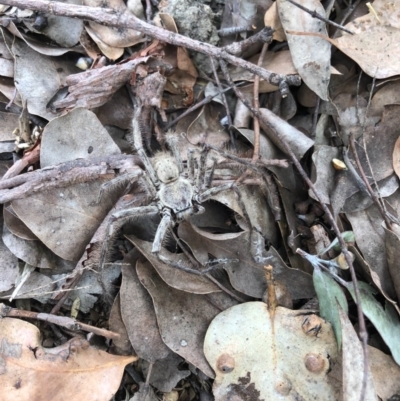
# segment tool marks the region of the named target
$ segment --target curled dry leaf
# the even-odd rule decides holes
[[[125,365],[138,359],[133,356],[122,357],[108,354],[91,346],[84,340],[76,338],[69,341],[59,347],[48,350],[42,347],[40,340],[40,332],[36,326],[21,320],[10,318],[3,318],[0,322],[0,335],[2,363],[2,375],[0,375],[0,385],[2,389],[2,401],[9,401],[14,400],[27,401],[32,400],[32,394],[44,401],[50,400],[65,401],[71,400],[71,393],[78,399],[84,399],[90,401],[108,401],[115,393],[119,387]]]
[[[141,240],[133,235],[127,237],[127,239],[132,242],[152,265],[164,281],[170,286],[177,289],[197,294],[206,294],[214,292],[218,292],[221,290],[217,286],[205,277],[195,275],[170,266],[159,260],[152,252],[152,243]],[[163,248],[160,253],[162,255],[173,261],[178,261],[185,264],[186,261],[188,267],[190,267],[191,263],[184,254],[172,254]]]
[[[314,141],[297,129],[267,109],[261,108],[259,111],[262,116],[266,119],[274,130],[278,131],[280,135],[289,145],[296,157],[300,159],[313,145]],[[260,125],[261,127],[267,135],[281,151],[286,152],[273,130],[271,129],[260,120]]]
[[[94,41],[95,41],[102,51],[106,48],[123,48],[132,46],[143,41],[143,34],[132,29],[124,28],[109,27],[93,22],[88,22],[89,28],[87,31]],[[122,14],[126,13],[131,14],[122,0],[83,0],[83,5],[95,7],[110,8]],[[106,46],[102,46],[103,42]],[[115,59],[119,57],[114,58],[115,56],[111,59]],[[111,56],[104,53],[109,57]]]
[[[203,351],[203,344],[205,333],[211,321],[220,311],[202,295],[193,294],[174,289],[165,284],[149,262],[137,262],[137,271],[140,281],[149,292],[152,297],[157,317],[157,320],[162,339],[168,347],[194,365],[209,377],[214,377],[214,374],[205,358]]]
[[[288,1],[278,0],[278,8],[281,22],[286,34],[293,62],[298,73],[310,89],[314,91],[322,100],[328,100],[328,88],[330,77],[330,69],[331,47],[329,42],[317,36],[300,35],[304,32],[328,35],[325,22],[313,17]],[[325,14],[324,8],[319,0],[303,0],[301,4],[309,9],[314,10],[321,15]],[[291,31],[297,34],[289,33]]]
[[[337,355],[336,343],[330,324],[307,311],[307,315],[299,311],[294,311],[278,306],[275,311],[269,311],[267,305],[261,302],[248,302],[231,308],[219,314],[212,322],[205,337],[204,348],[205,355],[216,375],[213,387],[213,391],[216,401],[220,401],[238,398],[243,399],[273,400],[300,399],[308,400],[318,399],[322,393],[324,400],[337,401],[339,396],[327,381],[327,374],[330,369],[330,361],[335,359]],[[320,326],[318,334],[309,330],[308,323],[314,317]]]
[[[83,27],[83,23],[82,19],[62,17],[49,14],[46,16],[48,24],[45,28],[40,31],[40,33],[47,36],[50,40],[55,42],[64,48],[68,48],[72,47],[78,43]],[[71,4],[81,4],[81,0],[61,0],[62,3]],[[25,22],[25,25],[31,30],[36,32],[33,27],[34,23]]]

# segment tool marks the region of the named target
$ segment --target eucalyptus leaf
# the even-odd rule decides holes
[[[322,255],[329,251],[329,250],[333,248],[333,249],[338,251],[342,249],[341,248],[338,238],[335,238],[329,246],[319,253],[319,255]],[[341,236],[346,243],[354,243],[355,241],[355,236],[353,231],[346,231],[341,233]]]
[[[342,338],[340,318],[338,306],[339,304],[344,312],[348,313],[348,305],[344,294],[341,288],[331,276],[320,269],[318,265],[314,265],[313,281],[319,302],[320,308],[320,316],[330,322],[333,328],[339,349],[341,349]]]
[[[385,310],[383,307],[373,296],[374,293],[373,288],[364,282],[358,282],[360,293],[360,300],[363,312],[367,318],[371,321],[389,348],[396,363],[400,365],[400,344],[399,340],[400,336],[400,321],[394,307],[390,303],[386,302]],[[352,281],[346,285],[346,286],[354,300],[356,300]]]

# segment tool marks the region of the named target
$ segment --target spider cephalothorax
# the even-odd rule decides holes
[[[194,202],[195,191],[192,183],[180,173],[178,164],[173,156],[166,152],[160,152],[152,159],[152,163],[156,176],[160,181],[158,194],[160,203],[163,208],[166,207],[170,209],[174,217],[179,221],[198,213],[204,209],[197,206]]]

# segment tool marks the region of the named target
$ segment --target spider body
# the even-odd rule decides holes
[[[174,135],[169,134],[166,139],[170,152],[166,151],[160,152],[152,158],[148,158],[143,147],[138,119],[133,118],[133,136],[132,145],[141,159],[146,171],[129,176],[117,177],[114,181],[132,183],[138,180],[144,182],[152,198],[149,205],[122,210],[113,214],[107,229],[106,238],[103,244],[100,266],[103,266],[109,242],[113,228],[113,223],[117,220],[149,215],[160,214],[161,220],[156,231],[153,242],[152,251],[161,261],[179,269],[193,273],[202,274],[211,269],[199,271],[169,260],[161,254],[163,241],[169,230],[173,233],[174,227],[184,220],[188,220],[192,216],[204,212],[204,207],[200,205],[220,192],[228,190],[234,190],[241,208],[250,228],[250,234],[258,234],[252,225],[239,191],[233,182],[211,187],[216,160],[207,158],[211,148],[204,148],[200,153],[200,157],[195,161],[193,149],[188,151],[186,167],[184,167]],[[263,241],[260,242],[258,236],[256,243],[254,252],[250,249],[255,259],[261,261]],[[214,261],[213,263],[226,263],[227,259]],[[108,187],[113,186],[113,180],[103,186]]]

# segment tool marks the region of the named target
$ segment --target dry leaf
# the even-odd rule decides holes
[[[40,33],[47,36],[50,40],[55,42],[61,46],[65,48],[69,48],[75,46],[79,41],[80,35],[83,28],[83,21],[79,19],[63,17],[47,14],[46,16],[48,24]],[[82,1],[78,0],[61,0],[62,3],[71,4],[75,4],[80,5]],[[33,23],[25,22],[26,26],[31,30],[35,32],[35,30],[32,25],[34,25]]]
[[[135,45],[143,41],[143,33],[131,29],[123,28],[109,27],[93,22],[88,22],[90,29],[87,29],[88,33],[96,42],[103,51],[101,45],[99,45],[99,40],[107,46],[113,48],[123,48]],[[84,0],[83,5],[95,7],[110,8],[115,10],[115,12],[131,14],[122,0]]]
[[[266,283],[263,268],[263,264],[256,264],[251,256],[250,251],[249,234],[246,232],[223,234],[213,234],[200,229],[186,222],[180,224],[178,231],[179,237],[189,244],[196,258],[200,254],[209,253],[217,258],[228,259],[232,260],[223,266],[227,271],[232,285],[235,289],[249,296],[261,299],[266,287]],[[275,278],[283,283],[288,289],[293,299],[312,297],[314,293],[312,282],[312,277],[308,274],[296,269],[292,269],[285,265],[278,253],[272,246],[269,251],[263,253],[263,257],[268,258],[269,263],[274,266],[274,274]],[[235,259],[239,262],[231,261]]]
[[[269,311],[266,304],[259,302],[250,302],[235,306],[219,314],[212,322],[207,332],[204,345],[205,356],[216,373],[213,390],[216,401],[235,399],[281,400],[292,399],[312,400],[320,398],[323,393],[323,400],[337,401],[337,395],[325,377],[330,369],[330,360],[334,360],[337,355],[337,349],[335,339],[329,323],[316,316],[280,307],[273,312]],[[307,323],[316,318],[321,329],[317,335],[311,331],[307,331]]]
[[[333,42],[340,50],[358,63],[365,73],[372,77],[380,79],[394,76],[400,74],[400,66],[397,61],[400,55],[400,26],[398,16],[398,2],[388,2],[384,0],[375,0],[372,7],[377,14],[378,18],[371,13],[356,19],[345,26],[348,29],[355,33],[354,36],[343,32],[343,36],[337,39]]]
[[[277,2],[274,2],[265,14],[264,18],[264,22],[265,26],[268,26],[274,29],[273,36],[273,40],[276,40],[280,42],[287,40],[285,32],[282,26],[278,11]]]
[[[106,155],[119,154],[120,150],[93,112],[82,108],[78,108],[60,117],[53,119],[45,128],[42,135],[41,153],[40,156],[41,168],[80,158],[86,158]]]
[[[113,353],[120,355],[133,355],[133,349],[130,341],[128,335],[127,330],[122,319],[121,310],[121,303],[120,294],[118,294],[115,299],[110,312],[109,323],[109,330],[117,333],[121,336],[117,339],[113,339]]]
[[[363,347],[346,313],[339,306],[339,313],[341,325],[343,342],[342,349],[343,399],[346,401],[359,400],[363,383],[364,369],[364,360]],[[374,383],[370,369],[368,369],[365,393],[363,400],[368,401],[377,401],[377,398],[374,387]]]
[[[137,277],[136,268],[136,264],[140,254],[136,249],[125,255],[124,262],[122,269],[122,281],[120,294],[121,298],[121,315],[126,328],[129,339],[135,351],[139,357],[153,363],[158,360],[166,358],[171,352],[161,339],[154,309],[153,303],[150,296]]]
[[[290,34],[287,32],[292,31],[298,33],[302,32],[322,34],[327,35],[326,25],[325,22],[313,17],[293,4],[288,1],[278,0],[278,8],[281,22],[287,37],[291,55],[295,66],[298,73],[310,89],[314,91],[322,100],[328,100],[328,88],[330,77],[330,69],[331,47],[329,42],[319,37],[297,34]],[[315,11],[321,15],[324,15],[325,11],[323,6],[319,0],[303,0],[301,4],[309,9]]]
[[[102,199],[101,203],[97,205],[97,200],[101,182],[94,181],[85,183],[80,183],[61,189],[54,189],[34,194],[30,197],[13,201],[12,206],[18,216],[41,241],[57,255],[64,259],[77,262],[85,250],[86,246],[110,209],[115,202],[114,196]]]
[[[357,246],[361,251],[366,261],[371,268],[378,276],[382,287],[385,293],[393,299],[395,299],[396,294],[391,276],[389,270],[385,246],[385,232],[381,224],[383,220],[376,206],[373,205],[363,211],[350,213],[346,213],[346,216],[349,220],[355,235]]]
[[[155,256],[152,252],[152,244],[131,235],[126,238],[132,242],[152,265],[164,281],[171,287],[196,294],[206,294],[214,292],[218,292],[221,290],[217,286],[205,277],[200,276],[177,269],[164,263]],[[160,254],[165,257],[173,261],[180,262],[186,266],[193,268],[191,263],[184,254],[173,254],[162,248]]]
[[[67,76],[78,71],[73,62],[70,58],[62,57],[56,58],[42,55],[33,50],[21,40],[17,39],[13,43],[12,50],[16,56],[15,67],[15,84],[22,97],[27,101],[27,106],[30,113],[40,116],[49,120],[53,119],[55,115],[47,111],[46,106],[49,101],[56,92],[65,82]]]
[[[72,393],[74,398],[90,401],[108,401],[116,392],[119,386],[125,365],[136,360],[134,356],[123,357],[111,355],[90,346],[88,342],[77,338],[71,340],[59,347],[47,350],[41,346],[39,329],[35,326],[22,320],[10,318],[3,318],[0,322],[0,335],[2,363],[2,375],[0,375],[0,385],[2,389],[2,401],[9,401],[17,399],[21,401],[31,401],[32,397],[44,401],[50,400],[65,401],[70,401]]]
[[[187,360],[198,368],[209,377],[214,377],[213,372],[206,360],[203,351],[203,344],[204,338],[207,328],[211,321],[220,311],[202,295],[192,294],[174,289],[165,284],[151,265],[147,262],[137,262],[137,271],[139,279],[149,292],[152,297],[157,317],[158,324],[162,338],[166,345],[173,351]]]

